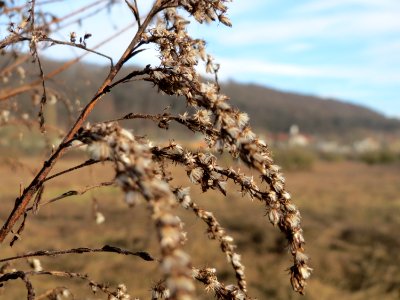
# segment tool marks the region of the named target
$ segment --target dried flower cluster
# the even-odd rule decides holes
[[[110,149],[107,156],[99,157],[104,160],[110,158],[115,164],[117,184],[122,188],[126,195],[127,204],[133,204],[132,198],[135,193],[140,193],[150,205],[153,219],[157,227],[162,254],[161,267],[164,273],[168,276],[166,283],[173,299],[189,299],[195,289],[191,279],[190,258],[181,248],[186,238],[185,234],[182,230],[183,225],[180,219],[171,212],[176,204],[175,197],[168,184],[162,177],[160,168],[153,159],[148,142],[144,140],[138,140],[128,131],[119,127],[114,123],[103,124],[97,126],[89,127],[77,134],[76,139],[88,145],[93,145],[93,141],[100,148],[106,147]]]
[[[226,233],[212,213],[203,209],[199,208],[190,198],[189,192],[189,188],[180,188],[175,190],[175,193],[178,200],[185,208],[191,208],[195,214],[207,224],[208,228],[209,237],[212,239],[216,239],[219,241],[221,249],[226,255],[234,270],[238,281],[239,288],[235,288],[236,293],[242,297],[246,296],[247,290],[246,285],[247,285],[244,272],[244,267],[241,262],[241,258],[239,254],[235,252],[236,246],[232,244],[233,238]],[[215,292],[218,288],[218,287],[212,288]]]
[[[111,62],[110,71],[94,95],[80,111],[73,124],[62,136],[61,144],[53,147],[50,155],[29,185],[24,189],[16,200],[14,208],[0,231],[0,243],[10,234],[18,220],[24,219],[10,243],[16,242],[22,233],[26,219],[30,213],[36,214],[39,207],[72,195],[80,195],[93,188],[115,184],[122,189],[127,205],[135,206],[144,199],[151,211],[151,215],[157,230],[161,254],[159,261],[164,278],[152,289],[152,299],[194,299],[195,293],[193,279],[203,282],[207,291],[212,291],[217,299],[250,299],[245,274],[245,269],[233,240],[211,212],[201,208],[191,199],[189,187],[173,187],[168,170],[168,163],[184,166],[190,183],[201,186],[204,192],[214,188],[226,196],[226,186],[229,181],[240,188],[242,194],[263,201],[269,221],[281,230],[286,237],[294,263],[290,268],[290,279],[293,289],[302,294],[312,270],[308,265],[308,257],[304,251],[304,239],[300,221],[300,214],[285,186],[285,179],[278,166],[274,164],[269,148],[250,128],[248,115],[232,107],[229,102],[229,97],[221,93],[217,73],[219,67],[205,49],[205,40],[191,38],[188,27],[191,22],[182,16],[186,12],[199,23],[216,21],[231,27],[225,0],[156,0],[147,15],[141,15],[137,1],[125,1],[126,8],[131,10],[137,25],[137,30],[126,50],[116,63],[107,55],[88,48],[87,40],[92,35],[87,33],[77,41],[78,36],[74,31],[63,41],[51,38],[54,24],[59,24],[64,18],[47,19],[35,10],[39,4],[32,0],[19,7],[13,6],[13,2],[1,1],[0,10],[11,17],[14,12],[20,13],[19,26],[10,21],[9,34],[0,41],[0,49],[11,48],[25,42],[30,52],[0,72],[3,82],[7,83],[14,73],[24,83],[18,87],[10,87],[0,92],[0,100],[8,100],[23,93],[32,92],[32,103],[39,108],[39,124],[41,129],[51,129],[45,122],[43,111],[45,105],[62,102],[72,114],[72,102],[62,97],[61,92],[52,90],[45,82],[77,61],[68,63],[48,74],[44,74],[40,60],[40,49],[49,43],[79,48],[106,58]],[[137,119],[147,119],[155,121],[161,129],[168,129],[170,123],[175,122],[203,136],[209,148],[201,152],[190,150],[172,141],[167,146],[146,140],[141,132],[136,135],[120,126],[118,122],[100,122],[93,125],[85,124],[89,115],[102,97],[120,84],[128,84],[133,78],[150,82],[164,93],[181,97],[190,108],[176,117],[167,112],[157,115],[146,115],[133,112],[118,120]],[[221,250],[226,256],[236,276],[237,284],[224,284],[218,281],[215,268],[198,269],[192,266],[190,256],[182,248],[188,237],[176,209],[180,205],[191,211],[206,224],[209,238],[218,241]],[[24,282],[28,293],[28,299],[35,299],[35,291],[29,278],[38,275],[62,276],[87,280],[94,293],[99,289],[111,299],[132,299],[122,283],[114,291],[89,279],[86,275],[57,271],[44,271],[40,261],[33,257],[104,251],[127,255],[136,255],[148,261],[154,260],[148,253],[138,254],[110,246],[97,249],[78,248],[62,251],[43,251],[0,260],[1,262],[28,257],[34,271],[22,271],[1,269],[0,283],[21,278]],[[52,179],[72,171],[89,166],[100,161],[111,161],[115,170],[115,180],[88,187],[81,191],[70,191],[41,204],[44,185]],[[159,50],[160,65],[136,70],[116,80],[120,70],[150,43]],[[91,159],[79,165],[49,176],[50,170],[67,151],[85,145]],[[259,172],[260,182],[238,169],[222,166],[218,161],[216,152],[227,152],[244,162],[250,168]],[[30,127],[35,118],[18,116],[17,110],[11,106],[0,110],[0,126],[10,125],[13,121],[22,121]],[[25,70],[21,64],[32,56],[39,67],[40,79],[27,83]],[[204,82],[197,71],[200,62],[204,63],[206,72],[215,75],[215,82]],[[68,289],[53,289],[47,294],[56,297],[66,296]],[[98,224],[105,222],[104,216],[94,205],[93,214]],[[104,2],[113,6],[116,1],[103,1],[94,1],[91,6]],[[89,5],[77,11],[77,15],[88,9]]]
[[[201,51],[197,51],[195,46],[192,52],[177,51],[177,60],[180,65],[170,66],[163,61],[165,78],[158,79],[162,76],[152,76],[147,80],[151,80],[162,90],[168,94],[184,95],[188,104],[196,107],[197,111],[189,120],[190,123],[195,124],[197,128],[191,127],[192,130],[201,131],[205,136],[211,148],[215,146],[221,151],[225,148],[235,157],[239,156],[246,164],[260,172],[262,180],[267,184],[268,193],[261,199],[265,202],[269,219],[273,225],[277,225],[285,234],[289,242],[290,250],[294,259],[294,266],[290,269],[292,286],[297,291],[302,292],[311,271],[307,264],[308,259],[303,250],[304,240],[300,223],[300,214],[295,206],[291,202],[291,197],[285,188],[285,180],[279,168],[274,164],[266,144],[257,138],[248,123],[249,119],[246,113],[242,113],[231,107],[227,101],[228,97],[219,93],[218,83],[202,83],[194,68],[196,61],[193,57],[201,57]],[[154,39],[160,46],[161,51],[173,48],[184,49],[187,44],[195,43],[187,34],[182,17],[177,17],[176,12],[169,14],[166,18],[166,25],[172,19],[175,23],[170,30],[164,29],[164,36],[170,37],[165,39],[153,34]],[[194,182],[202,177],[202,169],[195,168],[191,170],[191,177]],[[245,184],[251,187],[255,184],[252,179],[246,179]],[[184,115],[181,120],[188,121],[188,116]],[[170,57],[170,51],[165,56]]]
[[[204,268],[206,269],[193,270],[194,276],[196,279],[204,283],[206,287],[205,288],[209,291],[213,291],[217,299],[223,299],[242,300],[249,299],[243,292],[234,285],[230,285],[226,286],[218,281],[216,274],[216,269],[210,268]]]

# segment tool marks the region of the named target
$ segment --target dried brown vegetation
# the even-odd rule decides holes
[[[32,172],[34,177],[21,191],[0,232],[0,243],[9,237],[11,246],[17,243],[26,233],[30,218],[40,217],[39,208],[70,196],[82,195],[91,190],[111,185],[119,187],[124,193],[126,206],[136,206],[144,201],[150,211],[150,218],[155,226],[160,253],[157,259],[145,251],[134,252],[112,245],[90,248],[73,245],[67,250],[52,250],[46,249],[2,259],[3,263],[30,257],[32,270],[12,270],[6,263],[1,269],[0,283],[16,280],[23,280],[29,300],[68,296],[69,290],[65,287],[52,287],[41,295],[36,294],[34,280],[42,275],[80,279],[87,282],[94,292],[98,290],[104,292],[109,299],[132,299],[122,283],[113,288],[94,281],[87,275],[66,270],[44,270],[36,257],[103,252],[125,255],[136,256],[147,261],[157,261],[162,276],[151,289],[153,299],[193,299],[195,295],[195,280],[200,282],[219,299],[251,299],[241,257],[238,253],[233,237],[229,235],[213,213],[202,208],[190,196],[190,184],[200,186],[204,193],[214,189],[226,196],[228,183],[233,184],[243,194],[264,204],[268,220],[284,234],[293,265],[288,269],[291,285],[296,292],[303,293],[311,271],[303,246],[305,242],[300,224],[300,214],[285,186],[285,179],[278,166],[274,163],[267,145],[251,130],[248,115],[231,106],[228,97],[220,92],[217,73],[218,67],[205,50],[205,41],[190,37],[187,27],[190,21],[182,15],[188,15],[197,22],[219,22],[230,27],[225,0],[157,0],[145,15],[141,14],[136,1],[125,1],[126,9],[131,10],[136,29],[127,48],[116,63],[109,56],[87,47],[89,33],[79,38],[73,31],[68,42],[52,38],[51,33],[67,19],[99,4],[116,5],[117,1],[97,1],[63,17],[46,14],[45,7],[53,2],[31,0],[19,6],[13,1],[0,1],[2,13],[9,17],[8,33],[0,42],[0,49],[16,54],[1,72],[5,83],[16,74],[23,78],[23,63],[33,59],[38,68],[39,79],[17,85],[12,81],[0,92],[0,99],[6,103],[0,117],[3,125],[11,123],[32,126],[31,117],[24,115],[18,118],[18,97],[24,93],[31,93],[33,102],[38,108],[38,125],[44,136],[54,128],[62,141],[53,147],[40,169]],[[45,75],[41,62],[40,49],[54,44],[78,48],[110,60],[110,68],[97,90],[75,117],[71,101],[63,100],[73,120],[71,127],[64,131],[60,128],[47,125],[45,115],[46,104],[56,100],[61,91],[49,88],[48,81],[76,61],[76,59]],[[138,80],[149,82],[160,92],[173,96],[181,96],[190,109],[178,115],[172,115],[165,110],[153,116],[131,111],[117,120],[89,124],[86,120],[105,94],[112,93],[121,84],[133,84]],[[178,210],[179,205],[191,211],[194,217],[204,221],[210,239],[217,240],[236,276],[236,283],[226,284],[218,280],[216,266],[199,267],[193,264],[190,252],[185,249],[185,243],[192,238],[186,231]],[[119,122],[134,119],[153,120],[161,130],[167,130],[171,123],[176,123],[202,135],[208,145],[208,149],[188,149],[174,141],[164,144],[145,139],[146,132],[132,132],[122,128]],[[110,163],[115,172],[114,178],[95,183],[81,190],[70,190],[43,202],[43,193],[58,178],[101,162]],[[122,73],[127,63],[135,58],[147,45],[153,45],[159,52],[160,64]],[[73,167],[54,173],[54,169],[64,156],[77,149],[87,149],[91,158]],[[247,165],[241,170],[219,162],[217,153],[225,152]],[[183,168],[189,180],[185,185],[174,182],[174,173],[170,170],[173,165]],[[216,76],[214,82],[203,82],[197,70],[200,61],[204,61],[206,71]],[[104,223],[104,217],[98,210],[98,202],[93,200],[93,213],[98,223]],[[22,54],[16,51],[21,44],[28,48],[30,54]]]
[[[256,299],[299,299],[314,300],[347,299],[398,299],[400,274],[400,256],[397,250],[400,244],[400,238],[396,233],[400,225],[400,193],[398,165],[369,166],[355,162],[316,162],[312,170],[286,172],[289,188],[297,197],[298,205],[302,208],[303,226],[307,240],[313,241],[308,248],[315,270],[308,284],[305,295],[295,295],[287,281],[288,258],[285,239],[279,231],[270,229],[266,226],[261,202],[249,203],[248,199],[242,198],[233,184],[228,183],[227,198],[217,191],[202,193],[199,186],[192,187],[191,194],[194,201],[215,215],[221,224],[234,239],[245,265],[249,294]],[[84,194],[69,197],[40,207],[38,214],[29,218],[21,239],[12,247],[2,246],[2,258],[11,257],[28,251],[69,249],[73,247],[99,248],[108,245],[135,252],[146,251],[155,259],[159,258],[157,235],[145,205],[140,205],[127,210],[122,191],[110,186],[91,190]],[[111,290],[123,282],[133,298],[149,299],[149,287],[156,283],[161,276],[157,261],[146,261],[137,256],[128,256],[106,252],[97,252],[44,257],[38,257],[44,270],[65,270],[89,275],[94,282],[106,284]],[[195,220],[191,211],[179,207],[177,211],[185,224],[189,237],[184,249],[191,254],[193,266],[215,268],[220,281],[230,283],[235,281],[235,276],[215,240],[206,240],[204,223],[199,219]],[[68,191],[80,191],[99,182],[107,182],[113,178],[112,162],[96,164],[56,178],[43,193],[43,203]],[[2,157],[0,166],[2,204],[0,219],[5,220],[7,213],[12,207],[15,190],[20,182],[27,183],[31,178],[30,168],[36,167],[35,158],[24,158],[21,163],[29,168],[18,169],[19,178],[7,176],[11,171],[6,159]],[[78,299],[103,299],[107,297],[99,293],[93,295],[87,281],[42,275],[32,280],[38,295],[55,287],[67,287]],[[27,298],[22,280],[5,283],[0,299],[18,300]],[[186,186],[188,181],[182,167],[172,168],[175,186]],[[8,269],[30,270],[27,258],[11,261]],[[65,158],[56,165],[54,173],[76,165],[76,158]],[[213,299],[212,293],[203,291],[202,282],[195,283],[197,299]],[[97,203],[97,211],[105,217],[104,223],[96,224],[93,198]]]

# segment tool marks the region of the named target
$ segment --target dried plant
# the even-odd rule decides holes
[[[285,187],[285,179],[278,166],[274,164],[269,148],[250,128],[248,115],[231,106],[228,97],[221,93],[217,74],[219,67],[205,49],[205,41],[190,37],[188,27],[191,18],[200,23],[216,22],[231,26],[227,13],[227,0],[156,0],[146,15],[142,15],[136,0],[123,3],[132,13],[136,26],[136,31],[122,56],[115,63],[111,57],[88,46],[89,32],[80,38],[73,31],[66,41],[50,38],[52,33],[85,17],[86,10],[96,8],[91,14],[118,3],[118,1],[96,1],[61,18],[45,13],[45,7],[53,1],[31,1],[18,5],[13,1],[0,1],[0,12],[10,20],[7,34],[0,42],[0,49],[10,57],[14,56],[0,72],[4,83],[16,75],[25,80],[24,62],[34,59],[41,78],[17,86],[11,84],[0,91],[0,100],[5,103],[14,103],[22,93],[31,93],[38,108],[38,123],[44,135],[53,128],[46,123],[43,111],[47,102],[54,98],[61,98],[62,91],[52,89],[46,82],[80,60],[83,55],[48,73],[44,72],[40,55],[41,48],[56,44],[85,50],[85,54],[92,53],[110,60],[110,70],[93,96],[75,117],[72,102],[66,98],[64,102],[74,121],[68,130],[56,129],[62,140],[51,152],[31,182],[21,193],[0,232],[0,241],[11,235],[11,244],[15,243],[23,233],[25,221],[30,214],[37,214],[40,207],[69,196],[82,194],[93,188],[116,185],[122,188],[127,206],[139,205],[141,197],[146,201],[158,234],[161,257],[156,259],[146,252],[135,253],[112,246],[106,246],[97,249],[77,248],[66,250],[42,250],[13,257],[0,259],[1,263],[31,257],[33,271],[8,270],[5,264],[0,273],[0,284],[10,280],[20,279],[25,283],[28,299],[44,299],[68,293],[68,288],[56,287],[37,297],[30,278],[37,275],[60,276],[87,280],[93,291],[100,290],[111,299],[133,299],[126,293],[126,286],[120,285],[114,290],[95,282],[85,275],[63,271],[44,271],[36,257],[62,255],[77,253],[111,252],[116,254],[135,255],[143,259],[159,263],[164,276],[158,284],[152,288],[152,299],[194,299],[194,279],[205,284],[205,290],[212,290],[217,299],[251,299],[247,287],[245,269],[233,240],[212,213],[199,207],[190,197],[190,187],[177,187],[172,185],[168,164],[175,164],[184,168],[191,184],[200,185],[204,192],[213,189],[225,194],[228,181],[239,187],[243,194],[265,203],[267,217],[274,227],[278,227],[286,237],[294,263],[289,269],[291,286],[302,295],[311,272],[304,249],[304,241],[299,212]],[[116,120],[100,122],[92,125],[87,122],[87,118],[103,96],[124,84],[128,84],[134,80],[151,82],[163,94],[179,96],[187,103],[188,110],[176,116],[166,111],[153,115],[131,112]],[[207,226],[208,237],[217,241],[236,275],[237,283],[227,285],[219,281],[213,268],[198,269],[192,266],[190,256],[182,247],[188,238],[176,208],[180,205],[189,210]],[[103,161],[111,162],[115,170],[115,180],[87,187],[81,191],[72,190],[44,202],[42,198],[44,188],[52,179]],[[121,127],[120,120],[144,119],[153,121],[164,131],[174,122],[202,135],[208,146],[205,150],[190,150],[172,141],[167,145],[148,140],[143,132],[134,133]],[[151,44],[159,51],[159,65],[134,70],[118,77],[124,66]],[[92,158],[74,167],[49,176],[55,164],[68,152],[78,147],[87,149]],[[231,167],[224,167],[218,161],[217,152],[227,152],[234,158],[238,158],[250,168],[258,172],[261,180],[257,183],[253,177]],[[20,116],[11,106],[3,106],[0,116],[0,125],[18,125],[33,119],[28,116]],[[206,72],[214,76],[215,80],[204,82],[197,68],[203,60]],[[94,212],[99,223],[105,220],[94,203]],[[18,229],[14,232],[17,222],[22,218]],[[30,53],[22,52],[26,48]]]

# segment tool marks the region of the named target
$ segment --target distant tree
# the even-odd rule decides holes
[[[294,290],[302,294],[311,272],[303,247],[304,240],[300,222],[300,214],[285,187],[285,180],[278,166],[274,164],[267,146],[250,128],[248,115],[232,107],[227,96],[221,94],[217,76],[218,66],[206,52],[204,40],[190,37],[187,27],[190,21],[183,15],[200,23],[219,22],[227,26],[232,26],[227,16],[226,0],[156,0],[146,15],[142,15],[136,0],[123,3],[131,13],[137,27],[126,50],[115,63],[111,57],[88,46],[91,33],[79,36],[73,31],[66,41],[55,39],[53,33],[71,22],[79,22],[92,7],[106,9],[120,1],[95,1],[62,17],[47,13],[46,8],[58,0],[0,1],[2,34],[0,48],[6,59],[0,70],[3,86],[0,92],[2,126],[27,124],[33,128],[36,117],[20,112],[18,102],[24,94],[29,93],[37,110],[38,125],[45,139],[53,129],[63,138],[53,147],[28,186],[22,190],[0,232],[0,243],[10,236],[12,246],[23,234],[26,219],[40,207],[44,187],[51,184],[53,179],[75,170],[108,160],[115,168],[115,181],[100,185],[117,185],[124,192],[127,205],[134,206],[140,197],[146,201],[157,231],[161,255],[159,262],[164,278],[153,290],[153,299],[194,299],[194,279],[204,283],[206,289],[214,292],[217,299],[249,299],[243,264],[231,237],[226,232],[212,213],[202,209],[191,199],[189,187],[173,186],[168,168],[168,162],[184,168],[192,184],[201,186],[203,191],[213,189],[225,194],[227,180],[239,186],[243,193],[264,202],[269,221],[285,234],[293,261],[290,271],[290,280]],[[47,123],[45,111],[47,104],[62,99],[63,91],[61,87],[53,88],[48,81],[81,59],[79,57],[48,73],[44,72],[40,56],[41,49],[55,44],[78,48],[108,59],[111,63],[102,82],[90,99],[83,99],[84,107],[77,111],[72,101],[63,100],[74,121],[68,130]],[[116,120],[87,124],[88,117],[105,94],[111,93],[120,85],[125,85],[138,80],[150,82],[161,92],[170,95],[182,96],[190,110],[180,115],[173,115],[165,109],[151,116],[130,111]],[[176,207],[180,205],[191,211],[206,224],[210,238],[218,241],[236,275],[237,283],[227,285],[218,281],[215,268],[197,268],[191,264],[190,256],[182,248],[186,238]],[[119,120],[145,119],[154,121],[162,131],[174,122],[202,135],[209,149],[192,151],[174,142],[164,145],[144,138],[145,132],[133,133],[121,127]],[[123,285],[113,289],[97,283],[78,273],[43,270],[38,259],[33,259],[33,270],[9,270],[1,267],[0,284],[10,280],[20,279],[25,283],[28,299],[36,299],[35,290],[30,279],[36,275],[77,277],[88,281],[92,288],[101,290],[111,299],[131,299]],[[100,251],[139,256],[146,260],[154,260],[147,252],[134,253],[112,246],[105,246],[97,249],[77,248],[66,250],[46,250],[28,253],[11,258],[1,258],[1,263],[28,257],[47,256]],[[91,158],[74,167],[50,176],[50,172],[62,157],[74,148],[87,146]],[[160,64],[132,70],[124,67],[149,45],[155,46],[159,53]],[[252,177],[219,162],[214,151],[227,152],[234,158],[239,158],[250,168],[259,172],[261,183],[256,183]],[[205,64],[206,71],[215,76],[214,82],[203,82],[196,68],[202,60]],[[36,65],[39,78],[26,82],[25,66],[32,61]],[[66,289],[53,289],[52,295],[62,294]],[[58,199],[72,195],[64,193]]]

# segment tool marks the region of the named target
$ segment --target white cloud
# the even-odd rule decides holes
[[[268,62],[264,60],[250,59],[237,59],[217,58],[217,62],[221,64],[220,75],[222,79],[233,78],[237,73],[245,77],[253,78],[259,75],[267,75],[286,76],[290,78],[314,78],[319,80],[324,79],[346,80],[350,82],[376,85],[395,84],[400,84],[400,72],[388,69],[384,70],[377,70],[366,67],[361,67],[349,66],[345,67],[335,66],[307,66],[296,64],[276,63]]]
[[[293,12],[298,13],[317,13],[326,12],[335,9],[343,9],[350,8],[356,6],[359,8],[370,9],[374,10],[379,9],[387,9],[391,10],[396,9],[400,9],[400,2],[396,0],[342,0],[338,0],[322,1],[319,0],[315,1],[311,1],[305,4],[302,4],[294,8]]]
[[[273,2],[269,0],[259,0],[243,1],[237,0],[232,3],[228,3],[228,16],[231,17],[241,16],[248,15],[249,13],[258,11],[261,9],[265,9],[266,5],[270,2]]]
[[[392,61],[397,58],[397,61],[400,61],[400,57],[397,56],[400,52],[400,40],[396,40],[394,41],[388,42],[371,46],[365,52],[365,54],[372,56],[386,57],[387,58],[391,61]]]
[[[274,63],[263,61],[247,59],[225,59],[217,59],[216,61],[221,64],[220,75],[224,78],[231,78],[233,74],[259,74],[270,75],[297,76],[315,77],[316,76],[322,75],[321,70],[303,66],[291,64],[278,63]]]
[[[328,16],[314,15],[316,16],[299,16],[295,18],[282,18],[277,21],[259,21],[249,20],[236,25],[234,34],[221,36],[218,36],[218,32],[211,33],[216,40],[220,40],[222,44],[236,45],[240,45],[244,43],[253,44],[263,44],[280,41],[286,42],[291,41],[300,41],[306,39],[339,40],[351,38],[364,38],[377,37],[388,34],[400,34],[400,11],[377,11],[373,12],[358,12],[360,13],[347,12],[332,14]]]
[[[259,0],[255,0],[250,4],[246,1],[239,1],[232,6],[232,15],[234,23],[234,33],[221,36],[219,32],[210,32],[211,36],[225,44],[234,45],[239,45],[243,43],[262,44],[279,41],[297,41],[305,39],[340,39],[377,37],[388,34],[400,34],[400,0],[339,0],[298,2],[287,9],[280,11],[274,15],[269,15],[270,1],[264,2]],[[265,11],[265,18],[261,17],[259,13],[253,19],[250,12],[261,12]]]
[[[299,20],[260,21],[249,21],[249,23],[240,24],[236,24],[235,31],[232,35],[218,36],[218,33],[215,33],[215,38],[220,40],[224,44],[234,45],[251,44],[263,44],[278,41],[292,41],[314,36],[323,35],[324,31],[332,25],[332,20],[321,18],[315,19]]]
[[[301,43],[295,43],[287,45],[284,49],[284,51],[292,53],[295,53],[304,52],[313,48],[313,45],[309,43],[299,42]]]

